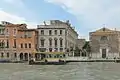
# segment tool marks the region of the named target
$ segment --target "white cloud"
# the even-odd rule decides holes
[[[3,1],[10,4],[18,6],[19,4],[19,6],[23,6],[24,4],[22,0],[1,0]]]
[[[0,9],[0,21],[6,21],[17,24],[20,23],[21,24],[22,23],[26,23],[27,24],[29,28],[36,28],[37,26],[36,27],[37,23],[35,22],[29,22],[28,19],[27,21],[25,17],[18,16],[18,14],[24,16],[27,14],[27,16],[29,16],[31,18],[35,17],[33,16],[32,17],[29,15],[33,14],[32,15],[36,15],[34,13],[27,8],[23,1],[24,0],[1,0],[6,3],[4,4],[9,6],[5,6],[9,9],[13,9],[12,8],[16,7],[16,10],[12,11],[10,12],[12,13],[8,12],[4,11],[4,10]],[[4,7],[2,8],[4,9]],[[8,5],[9,4],[11,5]],[[15,13],[17,14],[14,14]]]
[[[103,24],[106,24],[106,26],[112,28],[110,27],[114,27],[119,28],[120,24],[120,7],[119,3],[120,5],[120,0],[44,0],[51,3],[53,3],[60,6],[68,12],[76,16],[76,17],[79,21],[83,21],[79,23],[84,25],[82,25],[82,26],[87,28],[91,30],[95,28],[96,29],[100,27],[103,27]]]
[[[21,23],[19,24],[24,23],[26,23],[27,24],[29,28],[36,28],[37,23],[33,22],[29,22],[23,17],[18,16],[14,14],[9,13],[2,10],[0,10],[0,21],[6,21],[17,24]]]

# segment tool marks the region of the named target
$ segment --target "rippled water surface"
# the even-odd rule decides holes
[[[9,63],[11,64],[0,64],[0,80],[120,80],[120,63],[70,63],[66,65],[35,65],[19,64],[15,64]]]

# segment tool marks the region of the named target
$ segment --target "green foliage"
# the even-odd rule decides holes
[[[3,42],[0,43],[0,48],[5,48],[5,43]]]
[[[81,51],[77,46],[74,51],[74,56],[80,56],[80,51]]]
[[[87,54],[88,55],[88,57],[91,52],[91,47],[89,41],[86,41],[84,46],[82,48],[85,54],[85,50]]]

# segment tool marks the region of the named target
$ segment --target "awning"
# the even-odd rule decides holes
[[[32,52],[34,53],[45,54],[65,54],[65,52]]]

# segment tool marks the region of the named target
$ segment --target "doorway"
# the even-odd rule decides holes
[[[106,58],[106,49],[102,49],[102,58]]]
[[[25,57],[25,61],[28,61],[28,53],[25,53],[24,56]]]
[[[20,53],[20,60],[23,60],[23,53]]]

